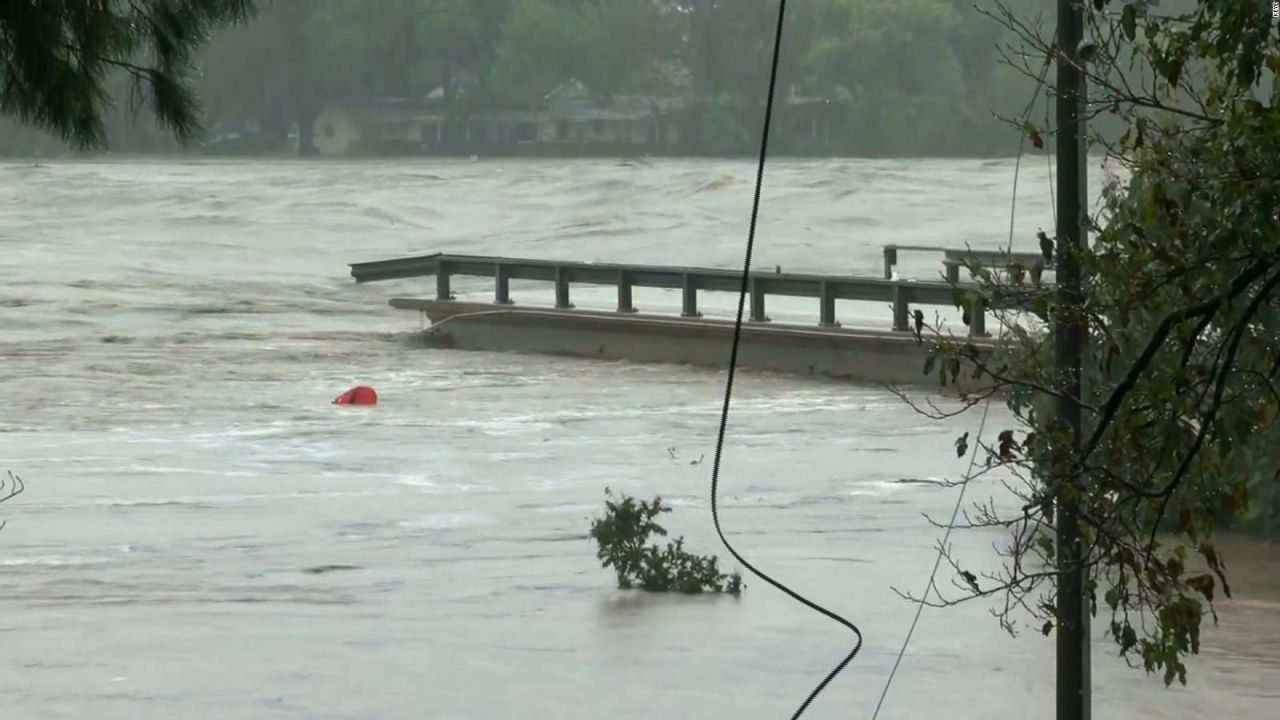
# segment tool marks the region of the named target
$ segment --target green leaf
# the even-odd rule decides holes
[[[1120,587],[1114,586],[1109,588],[1104,595],[1104,600],[1109,608],[1115,611],[1118,607],[1121,596]]]
[[[1165,73],[1167,79],[1171,86],[1176,88],[1180,79],[1184,64],[1182,59],[1178,58],[1170,62],[1169,66]]]
[[[1236,417],[1235,426],[1235,434],[1236,438],[1241,445],[1246,445],[1255,431],[1254,423],[1252,418],[1245,414],[1242,414]]]
[[[1129,41],[1134,41],[1136,34],[1136,6],[1132,4],[1126,4],[1122,12],[1121,19],[1121,24],[1122,30],[1125,36]]]
[[[1138,642],[1135,630],[1126,622],[1121,632],[1120,645],[1122,654],[1126,652],[1137,644]]]
[[[1053,539],[1047,534],[1042,534],[1037,537],[1036,543],[1043,556],[1048,559],[1052,559],[1055,554],[1054,549],[1055,547]]]
[[[1186,582],[1187,586],[1203,595],[1209,602],[1213,602],[1216,583],[1213,574],[1206,573],[1189,578]]]
[[[1044,142],[1042,137],[1037,128],[1028,120],[1024,120],[1023,127],[1024,131],[1030,139],[1033,145],[1037,149],[1044,149]]]
[[[1274,74],[1280,75],[1280,54],[1275,53],[1273,52],[1268,54],[1265,61],[1267,68]]]

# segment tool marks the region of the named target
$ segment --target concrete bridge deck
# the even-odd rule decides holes
[[[435,275],[436,297],[394,297],[392,307],[420,312],[432,323],[425,336],[433,346],[477,350],[533,352],[593,358],[722,367],[728,364],[734,322],[704,317],[698,310],[699,292],[741,292],[744,280],[740,270],[571,262],[437,254],[352,265],[352,275],[360,282]],[[742,367],[769,371],[819,375],[875,383],[939,385],[938,378],[922,373],[930,347],[913,333],[912,314],[922,306],[964,306],[970,341],[981,348],[994,347],[983,323],[987,306],[1008,307],[1025,303],[1025,293],[980,294],[976,285],[831,275],[753,272],[745,279],[750,301],[750,321],[744,324],[739,360]],[[879,329],[842,327],[835,316],[836,299],[888,302],[892,307],[892,323]],[[771,322],[764,309],[768,294],[818,299],[818,325]],[[632,287],[679,289],[681,300],[680,316],[637,312],[632,302]],[[618,302],[616,311],[575,309],[570,297],[572,284],[616,285]],[[510,300],[510,280],[543,280],[554,284],[554,307],[515,306]],[[452,294],[450,280],[455,274],[494,278],[494,303],[460,302]],[[961,389],[981,383],[970,378],[960,384]]]
[[[424,336],[431,346],[457,349],[529,352],[587,358],[681,364],[715,368],[727,366],[734,326],[729,320],[572,309],[535,308],[417,298],[392,298],[391,307],[423,313],[432,322]],[[913,385],[939,385],[938,379],[922,373],[929,348],[911,333],[838,327],[814,327],[777,323],[745,323],[738,357],[740,367],[756,370],[820,376],[870,383]],[[980,347],[991,347],[990,339],[974,341]],[[960,389],[973,385],[962,377]]]

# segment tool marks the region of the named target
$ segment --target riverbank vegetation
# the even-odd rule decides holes
[[[255,19],[208,32],[208,44],[190,53],[192,90],[202,99],[205,150],[227,147],[237,152],[306,152],[314,147],[314,119],[329,104],[378,98],[435,99],[450,119],[442,129],[439,149],[462,148],[467,118],[476,113],[526,110],[569,80],[578,80],[600,97],[678,98],[689,104],[682,141],[664,151],[681,154],[744,155],[755,151],[767,83],[776,0],[258,0]],[[789,5],[781,62],[774,151],[795,155],[909,156],[1010,155],[1016,147],[1017,132],[1001,119],[1016,116],[1034,83],[1021,68],[1001,60],[1017,49],[1002,45],[1015,38],[987,14],[998,6],[990,0],[892,0],[809,0]],[[139,52],[123,53],[115,73],[94,94],[111,94],[118,100],[103,116],[106,147],[117,152],[170,152],[181,148],[164,126],[136,113],[128,100],[135,73],[127,65]],[[57,154],[67,147],[38,135],[6,128],[0,134],[0,154]],[[1033,25],[1052,4],[1046,0],[1008,0],[1013,11]],[[230,1],[209,4],[241,10],[245,3]]]
[[[1058,261],[1077,263],[1087,279],[1083,308],[1088,340],[1082,396],[1066,398],[1081,407],[1085,431],[1080,447],[1069,443],[1054,409],[1065,391],[1053,362],[1054,333],[1019,328],[1017,313],[1003,317],[1007,343],[996,359],[984,360],[968,343],[939,336],[937,351],[980,362],[1008,393],[1009,406],[1020,423],[984,443],[988,469],[1008,475],[1021,501],[1016,512],[983,502],[962,525],[1011,529],[1004,571],[971,580],[972,593],[936,601],[940,605],[993,595],[1005,597],[1003,619],[1010,627],[1018,612],[1031,610],[1048,634],[1056,626],[1056,506],[1064,496],[1078,500],[1088,575],[1085,591],[1095,613],[1101,611],[1121,655],[1170,682],[1187,682],[1186,657],[1199,652],[1203,616],[1215,618],[1214,602],[1230,594],[1226,565],[1212,538],[1225,527],[1274,534],[1280,527],[1280,423],[1280,175],[1273,160],[1280,151],[1280,119],[1274,75],[1280,68],[1280,23],[1250,0],[1202,0],[1179,11],[1137,2],[1097,0],[1087,4],[1086,23],[1095,52],[1089,66],[1091,110],[1112,112],[1124,121],[1125,133],[1105,149],[1128,170],[1125,178],[1107,181],[1101,210],[1086,221],[1093,239],[1085,248],[1070,245]],[[985,289],[1025,298],[1024,311],[1046,320],[1064,318],[1061,296],[978,270]],[[1024,31],[1021,38],[1044,57],[1054,52],[1052,38]],[[1050,252],[1059,238],[1044,239]],[[1145,71],[1134,75],[1134,58]]]

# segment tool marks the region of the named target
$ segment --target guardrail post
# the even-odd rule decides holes
[[[495,304],[512,304],[509,288],[510,270],[499,262],[495,267],[494,278],[495,276]]]
[[[953,258],[948,258],[942,261],[942,269],[946,276],[946,282],[953,284],[960,284],[960,265],[964,261]]]
[[[884,262],[883,275],[884,279],[892,279],[893,269],[897,263],[897,247],[894,245],[886,245],[883,249]]]
[[[569,269],[558,265],[555,269],[555,307],[558,309],[566,309],[574,307],[570,299],[570,274]]]
[[[632,293],[632,284],[630,275],[626,270],[620,271],[617,287],[618,299],[618,304],[617,311],[623,313],[633,313],[637,311],[633,304]]]
[[[749,281],[750,307],[750,321],[755,322],[766,322],[770,320],[766,314],[765,297],[765,284],[763,280],[753,276]]]
[[[893,313],[893,330],[898,331],[909,331],[909,311],[906,288],[900,283],[895,283],[892,291]]]
[[[437,300],[452,300],[454,297],[451,292],[450,277],[450,271],[448,265],[443,262],[437,264],[436,273]]]
[[[828,282],[824,281],[820,283],[820,325],[827,327],[835,327],[840,325],[835,318],[835,295],[834,290]]]
[[[682,291],[682,317],[700,317],[701,315],[697,309],[697,289],[695,281],[689,273],[683,274]]]
[[[981,295],[974,293],[970,298],[970,331],[969,333],[971,337],[986,337],[985,324],[985,320],[986,306]]]

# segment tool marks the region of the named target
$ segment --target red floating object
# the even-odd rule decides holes
[[[333,399],[333,404],[348,405],[373,405],[377,404],[377,394],[373,388],[365,385],[356,385]]]

